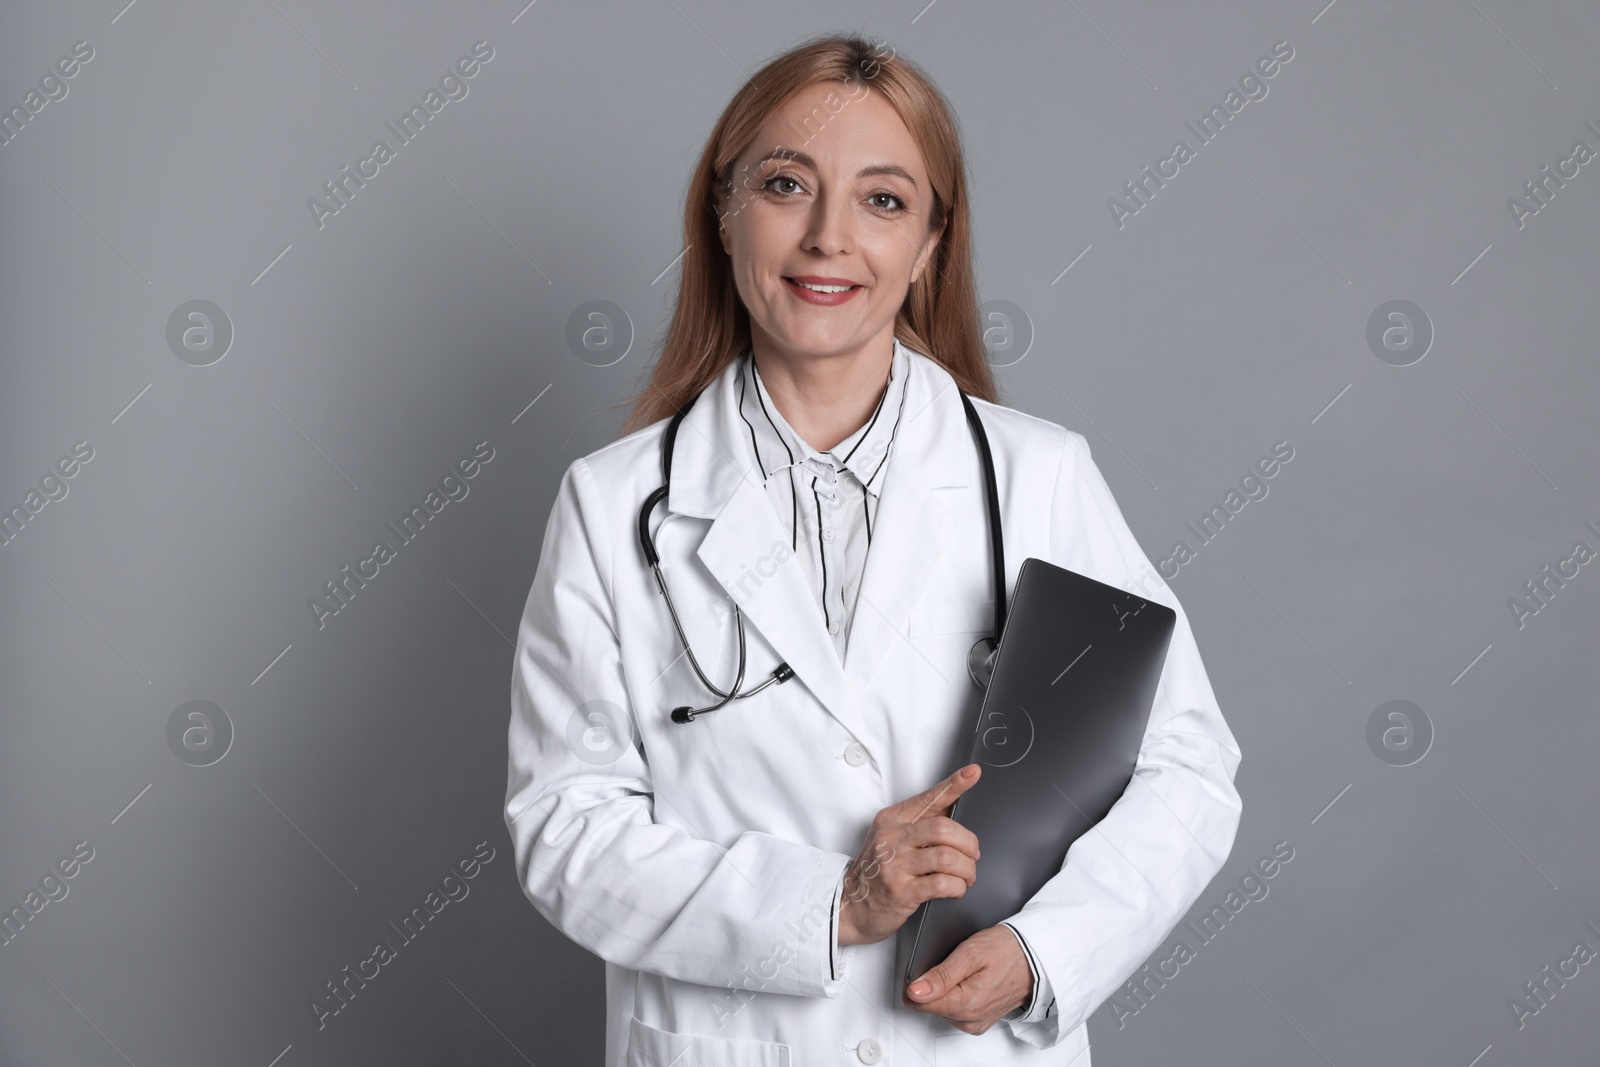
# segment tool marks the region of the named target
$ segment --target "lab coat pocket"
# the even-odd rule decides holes
[[[912,610],[908,624],[908,636],[912,638],[959,633],[983,633],[992,631],[994,616],[994,600],[986,600],[927,605]]]
[[[624,1067],[793,1067],[788,1044],[752,1040],[672,1033],[649,1025],[634,1017],[630,1019],[629,1044]]]

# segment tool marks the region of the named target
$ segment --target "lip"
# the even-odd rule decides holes
[[[853,298],[864,287],[848,279],[814,276],[805,276],[783,277],[786,287],[799,298],[809,303],[825,306],[836,306]],[[797,281],[817,285],[850,285],[855,287],[839,293],[821,293],[806,288]]]

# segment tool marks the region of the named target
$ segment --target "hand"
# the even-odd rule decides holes
[[[946,959],[909,984],[903,993],[902,1003],[909,1008],[941,1016],[958,1029],[970,1034],[982,1034],[1001,1018],[1032,1000],[1033,975],[1019,941],[1010,929],[998,925],[981,930],[961,943]]]
[[[938,897],[962,897],[975,880],[979,852],[977,836],[947,815],[955,800],[980,779],[981,767],[970,763],[928,790],[877,812],[859,853],[846,873],[839,927],[839,945],[875,943],[893,934],[925,900]]]

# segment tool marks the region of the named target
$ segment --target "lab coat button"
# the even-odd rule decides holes
[[[843,750],[843,757],[848,764],[853,767],[860,766],[866,762],[868,757],[866,750],[859,742],[852,742]],[[877,1062],[875,1060],[865,1062]]]
[[[869,1037],[864,1039],[857,1045],[856,1050],[857,1057],[862,1063],[870,1065],[879,1063],[884,1055],[881,1044],[877,1039]]]
[[[840,632],[840,623],[836,621],[830,623],[828,626],[828,633],[835,635]]]

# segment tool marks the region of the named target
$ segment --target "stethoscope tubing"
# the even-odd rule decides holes
[[[774,683],[786,681],[795,674],[786,662],[781,662],[768,678],[750,690],[740,692],[746,670],[746,636],[742,613],[735,602],[732,606],[738,637],[739,656],[736,677],[730,689],[724,691],[709,678],[696,658],[675,607],[663,573],[649,520],[656,505],[669,494],[672,455],[679,425],[699,394],[672,416],[663,438],[662,453],[663,484],[647,496],[638,515],[638,537],[645,560],[667,605],[672,622],[694,672],[705,687],[719,698],[717,703],[700,709],[682,705],[672,710],[671,720],[679,724],[691,722],[699,715],[719,710],[733,700],[755,695]],[[965,392],[957,388],[976,441],[984,471],[995,602],[995,636],[979,639],[969,654],[969,673],[980,688],[986,686],[1006,617],[1004,546],[996,478],[989,440],[973,403]],[[986,645],[987,653],[978,652]]]

